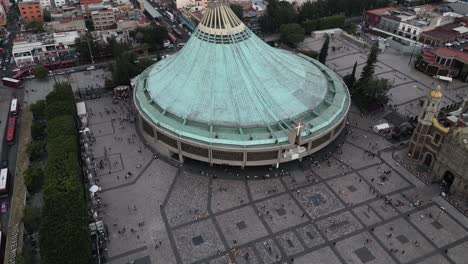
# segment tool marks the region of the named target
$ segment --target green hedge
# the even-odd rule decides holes
[[[61,115],[48,120],[48,128],[47,130],[48,140],[64,135],[76,135],[76,130],[73,116],[69,115]]]
[[[45,114],[47,121],[48,140],[47,145],[48,158],[45,166],[44,197],[44,202],[40,227],[40,238],[39,242],[41,256],[43,263],[54,264],[68,263],[73,264],[88,264],[91,256],[90,237],[85,199],[81,179],[78,142],[74,120],[75,114],[75,104],[71,88],[68,83],[59,83],[54,86],[54,91],[47,96]]]

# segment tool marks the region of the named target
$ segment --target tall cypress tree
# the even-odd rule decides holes
[[[327,35],[321,49],[319,54],[318,59],[322,64],[325,64],[328,53],[330,37]]]
[[[356,80],[356,73],[357,65],[357,61],[356,61],[353,67],[352,73],[347,75],[343,77],[343,80],[349,89],[352,89],[354,84]]]
[[[359,82],[362,83],[366,83],[371,79],[374,74],[375,70],[375,63],[376,65],[379,50],[378,49],[378,42],[376,42],[372,47],[368,56],[366,64],[363,69]]]

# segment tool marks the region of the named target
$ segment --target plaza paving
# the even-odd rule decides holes
[[[439,81],[416,70],[412,65],[417,56],[410,57],[410,56],[398,52],[390,48],[388,48],[379,54],[378,61],[375,68],[375,73],[376,77],[388,79],[393,85],[388,93],[390,100],[389,104],[393,105],[397,111],[404,115],[413,116],[419,115],[419,109],[418,104],[419,98],[426,96],[436,85],[441,84],[445,97],[443,100],[443,105],[448,104],[462,100],[463,96],[467,95],[468,85],[458,80],[454,80],[453,83],[447,84]],[[337,72],[342,77],[351,73],[355,62],[357,62],[357,67],[356,76],[358,79],[365,64],[369,50],[355,45],[338,36],[333,38],[331,42],[326,65]],[[304,42],[299,45],[300,49],[319,51],[323,43],[323,39],[319,39],[307,38]],[[335,46],[335,51],[332,50]]]
[[[352,110],[348,127],[352,133],[346,133],[334,143],[313,157],[283,165],[278,169],[261,168],[242,170],[210,167],[194,162],[179,166],[176,161],[161,157],[155,158],[153,150],[147,148],[140,138],[134,124],[125,120],[133,111],[130,103],[113,104],[110,95],[99,99],[87,100],[90,128],[97,138],[91,147],[95,156],[104,160],[104,166],[98,173],[99,184],[102,188],[100,196],[104,205],[98,210],[109,230],[109,241],[105,252],[108,263],[123,264],[132,261],[137,264],[164,263],[373,263],[379,264],[394,263],[465,263],[468,258],[468,220],[441,198],[437,187],[425,185],[392,158],[391,144],[367,129],[377,121],[371,117],[363,118]],[[420,206],[411,205],[419,201],[424,201]],[[129,177],[124,176],[129,172],[133,174]],[[447,209],[441,212],[441,206]]]

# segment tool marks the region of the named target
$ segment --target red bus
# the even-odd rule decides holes
[[[178,37],[182,37],[182,34],[178,29],[174,28],[172,30]]]
[[[16,73],[12,78],[13,79],[15,79],[20,80],[28,75],[29,75],[29,69],[26,69],[22,70]]]
[[[20,88],[22,84],[21,80],[5,77],[3,77],[2,80],[3,85],[6,86],[14,88]]]
[[[8,121],[7,134],[6,140],[8,144],[14,144],[15,140],[15,131],[16,121],[16,117],[10,117]]]
[[[174,35],[169,32],[168,31],[168,36],[169,40],[175,44],[176,44],[177,39],[176,38]]]
[[[67,68],[76,66],[75,65],[75,61],[73,60],[69,60],[65,61],[61,61],[63,62],[61,64],[62,68]]]
[[[17,98],[13,98],[11,101],[10,108],[10,116],[13,117],[17,115],[18,111],[18,102]]]

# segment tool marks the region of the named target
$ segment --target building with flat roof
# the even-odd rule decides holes
[[[446,44],[457,40],[462,39],[468,36],[468,26],[467,28],[468,21],[468,17],[461,17],[459,18],[455,18],[454,22],[449,24],[440,26],[430,30],[424,31],[420,34],[419,41],[425,44],[427,44],[435,47],[442,46]]]
[[[24,21],[27,22],[37,21],[42,22],[44,21],[43,15],[43,11],[41,5],[39,1],[30,1],[26,2],[19,2],[18,8]]]
[[[12,56],[17,66],[20,67],[41,63],[49,60],[54,61],[68,59],[73,53],[73,48],[75,43],[75,39],[79,37],[79,33],[76,31],[68,31],[70,32],[52,33],[54,34],[47,33],[23,36],[23,37],[15,39],[12,48]]]
[[[104,8],[100,9],[91,11],[91,15],[94,27],[96,31],[116,28],[116,21],[115,17],[114,10],[110,8]]]
[[[231,9],[223,4],[205,10],[203,18],[184,47],[178,53],[151,66],[136,78],[134,86],[134,102],[139,114],[138,123],[147,142],[167,156],[177,156],[180,162],[188,158],[210,163],[243,166],[273,165],[301,158],[311,154],[326,146],[338,136],[345,126],[350,103],[350,97],[346,85],[332,70],[315,60],[303,55],[271,47],[259,38],[237,18]]]

